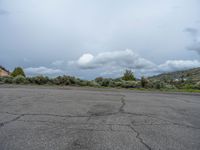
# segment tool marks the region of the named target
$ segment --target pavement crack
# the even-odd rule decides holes
[[[90,121],[91,117],[100,117],[109,116],[117,114],[118,113],[110,113],[104,114],[106,113],[101,113],[89,115],[61,115],[55,114],[41,113],[42,114],[38,113],[39,114],[35,113],[27,113],[19,114],[7,112],[0,112],[2,114],[16,115],[31,116],[49,116],[54,117],[69,118],[88,118]]]
[[[131,131],[135,131],[133,132],[136,133],[136,138],[139,140],[141,144],[145,146],[148,150],[152,150],[152,149],[148,144],[144,142],[143,138],[141,138],[140,133],[134,128],[133,123],[133,122],[130,123],[133,125],[129,125],[129,128],[133,130]]]
[[[174,125],[181,126],[187,128],[195,129],[199,130],[200,128],[194,126],[188,125],[177,123],[172,122],[171,124]]]
[[[167,122],[169,122],[162,125],[171,125],[183,127],[188,128],[195,129],[199,130],[200,128],[198,127],[197,127],[190,125],[186,125],[188,124],[174,122],[167,119],[165,119],[158,117],[151,117],[153,118]],[[154,125],[153,123],[152,125]]]
[[[0,128],[6,126],[4,125],[9,124],[13,122],[18,120],[19,119],[24,116],[24,114],[20,114],[22,115],[19,115],[16,117],[10,120],[0,123]]]
[[[199,130],[200,130],[200,128],[188,125],[181,124],[177,123],[151,123],[147,124],[143,123],[144,124],[136,124],[133,126],[178,126],[188,128]]]
[[[38,113],[39,114],[35,113],[25,113],[19,114],[7,112],[0,112],[0,113],[5,114],[15,115],[30,116],[46,116],[57,117],[70,118],[74,118],[72,117],[77,118],[75,117],[79,118],[86,117],[91,117],[88,115],[62,115],[54,114],[42,113],[44,114],[40,113],[42,114]]]
[[[124,97],[125,97],[124,94],[121,98],[121,103],[122,103],[119,109],[119,112],[122,113],[124,112],[124,108],[126,104]]]

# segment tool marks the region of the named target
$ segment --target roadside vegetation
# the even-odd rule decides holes
[[[193,92],[200,92],[200,81],[195,81],[187,79],[182,76],[178,78],[174,79],[169,76],[165,76],[161,78],[160,74],[156,79],[156,76],[154,77],[149,78],[141,77],[141,79],[136,79],[133,72],[130,70],[126,70],[123,75],[122,77],[113,79],[112,78],[108,78],[98,77],[95,79],[90,81],[88,80],[84,80],[71,76],[63,75],[65,76],[59,76],[54,78],[50,78],[46,76],[42,76],[26,77],[26,76],[22,68],[18,67],[13,70],[10,76],[4,77],[0,77],[0,84],[20,84],[27,85],[25,84],[38,85],[48,85],[69,86],[81,86],[98,87],[102,87],[123,88],[131,89],[146,90],[150,90],[171,91]]]

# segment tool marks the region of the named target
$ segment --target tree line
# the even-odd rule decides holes
[[[131,70],[125,70],[125,71],[122,77],[117,78],[113,79],[114,78],[109,78],[97,77],[96,79],[92,80],[82,80],[82,79],[71,76],[66,75],[60,76],[54,78],[50,78],[46,76],[40,75],[41,76],[27,77],[21,67],[18,67],[14,69],[14,70],[11,74],[11,76],[5,77],[0,77],[0,83],[3,84],[24,84],[45,85],[54,85],[69,86],[67,85],[76,86],[84,86],[99,87],[103,87],[124,88],[135,88],[139,89],[143,88],[150,89],[199,89],[200,91],[200,81],[195,84],[191,84],[186,81],[180,80],[181,81],[166,80],[168,79],[162,80],[158,80],[141,77],[141,79],[136,79],[135,75],[134,74]]]

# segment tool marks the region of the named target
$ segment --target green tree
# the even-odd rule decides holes
[[[25,78],[25,74],[22,68],[20,67],[16,67],[18,68],[15,68],[13,72],[12,71],[11,76],[15,77],[19,75],[24,76]]]
[[[103,78],[102,77],[98,77],[94,79],[96,80],[95,81],[100,84],[103,82]]]
[[[135,81],[136,80],[134,74],[131,70],[126,70],[122,78],[123,80],[128,81]]]

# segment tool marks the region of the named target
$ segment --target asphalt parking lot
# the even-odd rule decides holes
[[[36,87],[28,86],[12,87],[0,86],[0,150],[155,150],[200,150],[200,94],[172,93],[148,92],[143,92],[127,90],[115,90],[84,88],[78,88],[72,87],[60,88]]]

